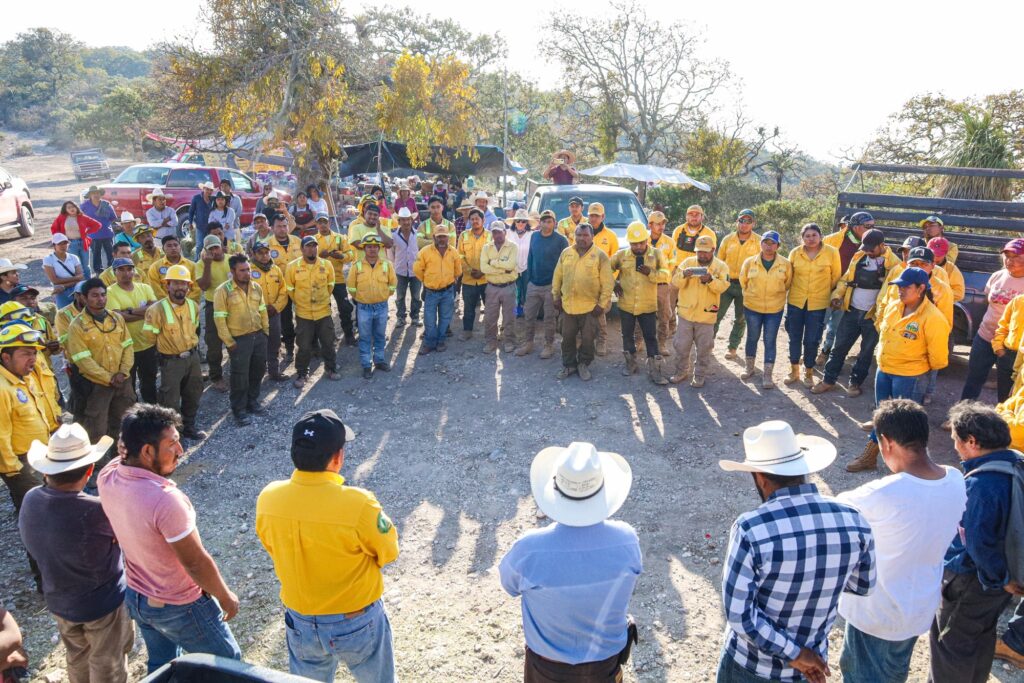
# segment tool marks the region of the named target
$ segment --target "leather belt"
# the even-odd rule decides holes
[[[184,359],[188,358],[197,352],[197,348],[194,347],[188,351],[178,354],[167,354],[159,353],[159,356],[164,359]]]
[[[501,288],[507,287],[512,285],[515,284],[515,281],[511,282],[497,284],[495,283],[486,283],[490,286]]]
[[[424,286],[425,290],[430,292],[439,293],[446,292],[454,287],[454,283],[446,287],[438,289],[434,289],[429,287]]]

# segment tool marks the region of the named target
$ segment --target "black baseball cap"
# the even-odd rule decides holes
[[[570,205],[576,204],[582,207],[585,204],[582,198],[578,196],[573,196],[575,197],[571,197],[568,203]]]
[[[909,252],[907,258],[907,262],[918,260],[928,263],[934,263],[934,253],[929,247],[914,247]]]
[[[351,428],[347,427],[332,409],[321,409],[304,414],[293,427],[292,442],[292,452],[302,452],[314,455],[324,455],[336,453],[348,442],[352,441],[355,435]]]
[[[859,249],[861,251],[869,251],[884,243],[885,237],[883,232],[878,229],[869,229],[864,234],[862,238],[862,243]]]
[[[912,249],[926,246],[927,242],[922,238],[918,236],[908,236],[901,245],[901,249]]]

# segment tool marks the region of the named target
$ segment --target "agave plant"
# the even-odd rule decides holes
[[[943,166],[997,169],[1015,169],[1012,152],[1003,129],[992,120],[991,112],[984,112],[979,117],[967,112],[963,114],[964,127],[963,138],[952,145],[950,151],[942,160]],[[1007,178],[964,176],[944,176],[938,187],[940,196],[950,198],[1010,201],[1013,194],[1012,180]]]

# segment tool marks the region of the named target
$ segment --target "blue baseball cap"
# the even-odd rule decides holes
[[[305,236],[301,241],[301,246],[304,247],[310,244],[316,245],[317,243],[316,238],[312,236]]]
[[[113,271],[121,267],[125,267],[126,266],[134,268],[135,266],[134,262],[130,259],[126,258],[117,258],[112,261],[111,267]]]
[[[869,212],[863,211],[861,212],[857,212],[850,216],[848,225],[851,227],[858,226],[874,222],[874,217]]]
[[[925,285],[930,288],[930,275],[924,270],[917,267],[908,267],[897,278],[890,282],[890,285],[900,286],[917,285]]]
[[[776,231],[767,231],[762,234],[761,241],[769,240],[774,242],[777,244],[781,244],[781,239],[780,234]]]

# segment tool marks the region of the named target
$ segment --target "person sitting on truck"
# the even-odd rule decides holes
[[[543,173],[543,178],[549,180],[556,185],[570,185],[578,182],[579,174],[575,167],[576,155],[568,149],[563,149],[556,153]]]
[[[152,203],[152,207],[146,211],[146,222],[155,231],[157,240],[169,235],[177,235],[178,220],[176,212],[166,204],[167,197],[161,188],[154,188],[146,199]]]
[[[923,237],[926,241],[936,238],[944,238],[944,223],[940,217],[933,215],[925,218],[918,223],[922,229]],[[956,244],[950,242],[949,250],[946,257],[949,262],[955,264],[958,257],[958,248]]]
[[[957,266],[947,257],[953,245],[944,237],[937,237],[929,240],[927,244],[934,254],[936,265],[942,268],[946,273],[949,285],[952,291],[955,302],[960,302],[965,298],[966,288],[964,276]]]

